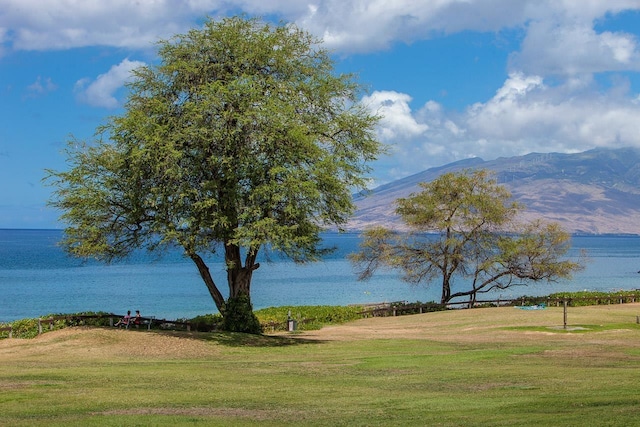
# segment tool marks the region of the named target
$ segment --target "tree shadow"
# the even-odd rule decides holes
[[[299,336],[263,335],[252,334],[233,332],[203,332],[169,331],[151,330],[149,332],[181,338],[186,338],[209,342],[229,347],[281,347],[294,346],[325,343],[326,341],[314,339],[309,339]]]
[[[323,341],[306,339],[300,336],[260,335],[240,333],[224,332],[218,332],[214,333],[209,333],[207,341],[212,341],[218,344],[233,347],[281,347],[323,343]]]

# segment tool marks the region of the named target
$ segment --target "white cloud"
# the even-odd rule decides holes
[[[640,46],[631,34],[595,31],[594,23],[600,19],[627,9],[640,10],[639,0],[521,0],[394,0],[301,0],[297,1],[277,0],[115,0],[108,1],[76,0],[0,0],[3,9],[0,15],[0,38],[2,50],[35,50],[66,49],[85,46],[109,46],[139,49],[151,48],[158,39],[184,32],[207,16],[223,16],[233,13],[243,12],[291,21],[323,38],[327,47],[342,53],[369,52],[388,48],[398,42],[407,43],[462,31],[497,32],[506,29],[522,28],[525,35],[520,51],[512,55],[511,70],[546,76],[550,74],[568,75],[606,71],[640,70]]]
[[[576,23],[569,25],[565,23],[555,23],[551,21],[531,23],[520,52],[511,57],[511,67],[529,73],[548,75],[572,75],[582,73],[594,73],[607,71],[640,70],[640,47],[635,37],[629,34],[608,32],[596,33],[591,23],[586,24]]]
[[[497,31],[502,28],[515,26],[525,22],[528,2],[507,0],[460,1],[454,0],[420,0],[400,0],[390,1],[382,0],[366,1],[322,0],[313,4],[304,16],[297,17],[296,21],[303,27],[322,37],[326,45],[336,50],[350,52],[363,52],[387,48],[398,41],[408,43],[441,34],[467,30],[478,31]]]
[[[380,135],[398,135],[397,124],[401,122],[412,123],[412,128],[422,131],[402,135],[399,143],[395,144],[391,159],[382,159],[385,164],[395,164],[395,168],[378,177],[378,183],[385,182],[450,162],[476,156],[491,160],[501,156],[512,156],[535,152],[577,152],[597,147],[617,148],[631,146],[640,147],[640,95],[630,93],[624,80],[607,92],[596,91],[590,78],[578,83],[577,78],[560,85],[547,85],[541,77],[514,73],[504,83],[490,100],[472,105],[462,113],[447,111],[431,100],[415,112],[408,108],[408,103],[403,104],[403,108],[393,110],[392,120],[382,120]],[[409,100],[409,95],[394,93],[394,100]]]
[[[5,44],[9,44],[15,50],[38,50],[61,49],[95,45],[141,48],[150,48],[160,35],[167,37],[177,32],[181,32],[190,27],[190,20],[199,13],[197,9],[192,9],[189,1],[155,0],[112,0],[108,1],[80,0],[2,0],[2,13],[0,13],[0,26],[8,29],[5,35]],[[215,2],[208,2],[210,7],[215,7]]]
[[[428,129],[428,125],[418,123],[411,114],[411,109],[409,105],[411,101],[411,96],[392,91],[376,91],[369,96],[365,96],[362,101],[371,111],[381,116],[381,122],[379,138],[385,142],[396,142],[411,139],[422,134]]]
[[[146,65],[142,62],[125,59],[119,64],[112,66],[108,72],[100,75],[93,81],[87,78],[79,80],[76,84],[76,91],[77,99],[81,102],[95,107],[114,108],[118,107],[119,103],[114,94],[131,78],[131,70]]]
[[[0,41],[8,50],[41,50],[66,49],[89,46],[107,46],[140,49],[152,48],[159,38],[168,38],[176,34],[185,32],[208,16],[216,17],[241,12],[258,15],[274,14],[292,20],[306,12],[308,5],[303,1],[275,0],[271,1],[257,0],[117,0],[0,0]]]
[[[595,90],[584,90],[583,86],[574,84],[554,86],[545,86],[540,78],[514,73],[492,99],[485,103],[475,105],[468,110],[464,118],[464,125],[468,132],[476,137],[494,141],[498,144],[509,142],[515,148],[514,152],[532,152],[536,148],[545,147],[545,151],[556,149],[563,152],[569,149],[579,150],[585,147],[620,146],[640,146],[640,121],[633,118],[640,116],[640,107],[634,103],[625,86],[616,87],[605,93],[599,93]]]
[[[345,52],[365,52],[385,48],[399,41],[408,43],[435,36],[463,31],[486,31],[493,32],[525,25],[529,22],[544,22],[554,17],[562,22],[579,22],[587,24],[610,13],[632,8],[639,9],[638,0],[580,0],[524,0],[520,1],[506,0],[367,0],[270,0],[111,0],[107,2],[94,0],[1,0],[0,29],[4,29],[5,41],[17,50],[59,49],[95,45],[142,48],[148,47],[159,37],[167,37],[187,29],[206,16],[222,16],[239,12],[279,18],[294,22],[323,38],[329,47]]]

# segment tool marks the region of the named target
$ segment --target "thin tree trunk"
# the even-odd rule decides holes
[[[189,255],[190,257],[196,265],[200,274],[206,285],[208,290],[214,301],[220,313],[224,313],[225,306],[225,302],[224,298],[218,289],[213,280],[208,267],[203,260],[199,255],[194,253]]]
[[[444,277],[443,280],[442,289],[441,304],[445,304],[448,303],[451,298],[451,293],[450,284],[448,278],[449,277]]]

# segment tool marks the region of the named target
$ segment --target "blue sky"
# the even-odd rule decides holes
[[[65,169],[64,147],[68,138],[91,139],[95,129],[110,116],[119,114],[126,94],[123,88],[132,68],[155,61],[154,42],[198,26],[206,16],[219,17],[242,13],[274,21],[292,22],[321,38],[335,56],[338,72],[355,72],[370,90],[361,101],[384,116],[377,131],[381,141],[391,146],[390,154],[374,164],[373,186],[457,160],[477,156],[487,159],[537,152],[579,152],[598,147],[640,147],[640,0],[314,0],[110,0],[0,0],[0,228],[58,228],[57,213],[45,206],[52,190],[41,183],[46,169]]]

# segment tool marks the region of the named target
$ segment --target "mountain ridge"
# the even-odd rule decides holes
[[[632,148],[606,149],[600,148],[578,153],[532,153],[521,156],[503,157],[488,161],[475,157],[429,169],[377,187],[366,194],[355,195],[356,213],[347,225],[347,230],[355,231],[378,225],[400,230],[405,228],[395,212],[395,200],[420,191],[418,183],[431,181],[444,173],[461,171],[467,169],[487,169],[495,172],[498,183],[507,187],[514,199],[525,206],[521,218],[525,220],[540,219],[557,222],[566,230],[574,234],[640,234],[640,149]]]

